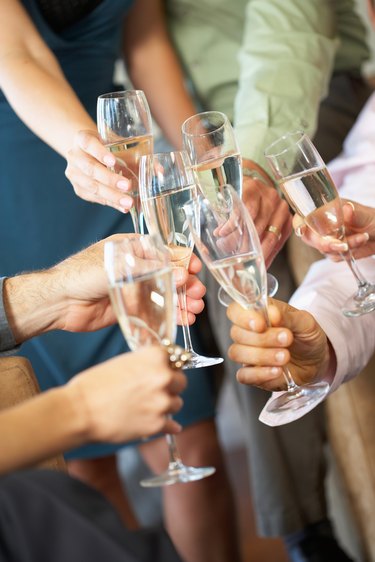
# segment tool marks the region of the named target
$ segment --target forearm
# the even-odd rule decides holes
[[[240,54],[240,75],[239,86],[235,101],[234,123],[242,154],[265,166],[263,151],[270,142],[290,129],[304,128],[311,134],[315,129],[318,109],[320,100],[327,90],[328,81],[331,74],[337,43],[335,32],[334,10],[332,4],[318,0],[303,3],[299,0],[274,0],[265,3],[261,0],[253,0],[247,4],[246,22]]]
[[[145,91],[153,115],[169,141],[175,148],[181,148],[181,125],[185,119],[196,113],[196,107],[185,85],[184,77],[180,63],[175,53],[169,38],[164,19],[164,7],[160,0],[147,1],[143,0],[138,0],[127,20],[125,31],[124,48],[127,70],[134,86]],[[145,8],[149,14],[145,17]]]
[[[58,277],[55,281],[50,269],[49,271],[26,274],[6,279],[4,283],[3,294],[4,309],[12,332],[14,336],[16,343],[19,344],[33,337],[41,334],[47,331],[58,327],[57,323],[61,315],[64,306],[62,301],[59,297],[62,293],[61,283],[58,283]]]
[[[23,122],[39,137],[64,157],[69,149],[73,146],[74,136],[78,130],[85,129],[96,130],[96,125],[87,113],[58,67],[52,56],[48,68],[43,64],[29,56],[17,55],[8,56],[6,61],[3,60],[0,69],[0,85],[11,106]],[[20,87],[21,84],[32,84],[33,88]]]
[[[76,399],[70,387],[63,387],[44,392],[40,395],[18,405],[0,412],[0,438],[1,442],[0,469],[1,474],[33,465],[65,451],[78,446],[87,441],[88,435],[85,418],[80,405],[80,401]]]
[[[75,132],[81,129],[96,129],[95,124],[86,112],[79,100],[65,78],[57,60],[52,52],[43,41],[26,11],[18,0],[0,0],[0,31],[2,39],[0,46],[0,87],[15,111],[26,125],[37,135],[65,157],[67,151],[73,144],[73,139]]]

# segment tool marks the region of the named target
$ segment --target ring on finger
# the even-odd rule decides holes
[[[266,231],[273,233],[277,238],[277,240],[280,240],[282,235],[281,236],[281,232],[279,228],[273,225],[268,225],[266,229]]]

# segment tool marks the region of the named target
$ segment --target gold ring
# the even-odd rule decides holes
[[[279,240],[280,240],[282,235],[278,227],[277,227],[273,225],[269,225],[268,227],[267,225],[266,231],[270,232],[276,235],[278,241]]]

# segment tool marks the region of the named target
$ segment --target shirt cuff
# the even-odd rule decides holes
[[[12,332],[6,315],[3,297],[3,288],[6,277],[2,277],[4,278],[0,278],[0,353],[7,354],[4,352],[13,352],[19,349],[20,345],[19,347],[16,342]]]

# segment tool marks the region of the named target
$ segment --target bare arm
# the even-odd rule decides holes
[[[32,465],[64,451],[91,442],[106,442],[119,443],[164,431],[175,433],[181,429],[177,423],[171,420],[166,421],[166,414],[178,412],[182,405],[182,400],[178,395],[186,386],[186,378],[181,372],[172,370],[168,364],[166,352],[158,347],[150,347],[134,353],[124,354],[90,369],[75,377],[65,386],[45,392],[18,405],[0,412],[0,439],[2,444],[0,454],[0,474]]]
[[[150,104],[151,112],[173,146],[177,148],[181,148],[181,125],[185,119],[196,113],[196,108],[185,86],[184,78],[182,70],[169,38],[165,23],[163,2],[159,0],[137,0],[126,18],[124,34],[124,50],[126,63],[130,78],[135,87],[144,90]]]
[[[73,145],[75,133],[81,129],[89,129],[96,130],[96,125],[86,111],[65,78],[58,62],[51,51],[43,41],[29,16],[18,0],[0,0],[0,32],[1,36],[0,49],[0,86],[14,110],[26,125],[36,134],[62,155],[66,156],[68,150]]]

